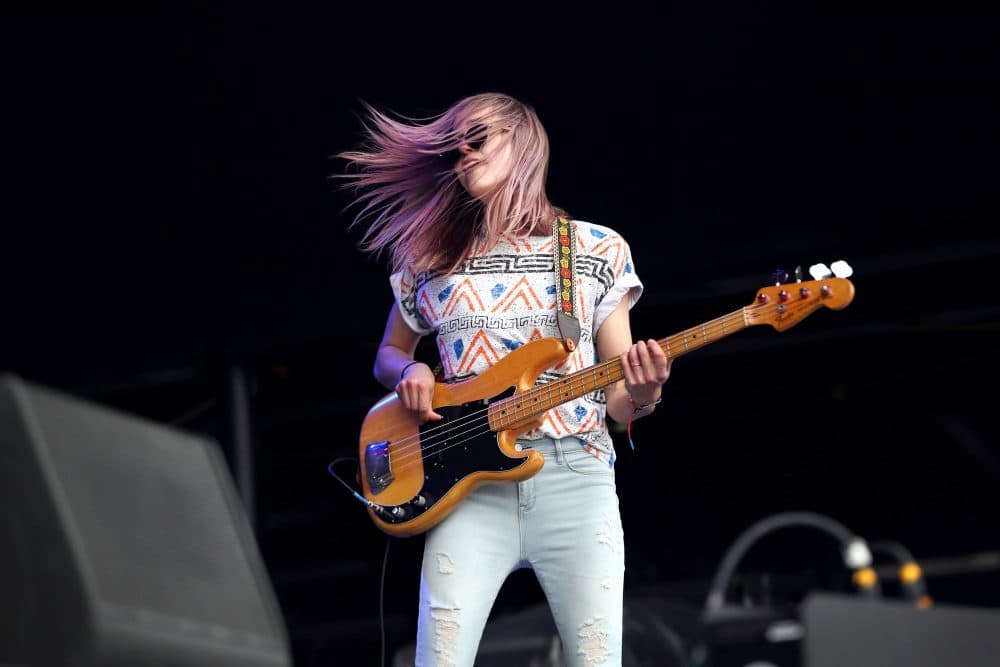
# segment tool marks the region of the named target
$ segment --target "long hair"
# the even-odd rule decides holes
[[[525,235],[539,225],[567,212],[550,204],[545,189],[549,158],[548,137],[533,108],[505,94],[485,93],[464,98],[440,114],[423,120],[401,116],[399,121],[363,102],[368,117],[362,119],[364,138],[359,150],[342,152],[336,156],[348,161],[348,169],[337,175],[358,193],[352,204],[361,206],[350,226],[367,225],[360,244],[364,250],[378,254],[387,250],[393,272],[406,266],[415,272],[434,270],[450,274],[477,245],[492,249],[502,234]],[[504,130],[512,151],[512,166],[508,177],[490,190],[481,201],[470,196],[458,180],[453,157],[465,141],[484,137],[464,135],[464,127],[472,117],[489,131]]]

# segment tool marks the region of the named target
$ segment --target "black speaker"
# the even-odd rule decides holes
[[[942,665],[960,665],[964,667],[989,667],[996,665],[1000,651],[1000,609],[937,604],[927,609],[920,609],[909,601],[867,601],[852,597],[815,593],[804,602],[801,616],[806,629],[803,651],[805,667],[838,667],[846,664],[855,667],[880,667],[884,665],[906,665],[910,667],[936,667]]]
[[[285,625],[248,520],[217,444],[212,440],[101,406],[7,375],[0,375],[0,663],[37,667],[198,666],[227,667],[284,666],[292,664]]]
[[[908,667],[937,667],[943,665],[961,665],[965,667],[992,667],[1000,654],[1000,610],[953,605],[938,605],[922,610],[908,600],[865,599],[856,595],[815,592],[807,595],[801,604],[775,608],[742,608],[728,606],[716,611],[706,629],[707,651],[697,650],[692,664],[708,667],[745,667],[752,665],[780,667],[877,667],[904,665]]]

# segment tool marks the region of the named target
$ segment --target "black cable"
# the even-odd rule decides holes
[[[379,615],[380,619],[381,649],[381,666],[385,667],[386,648],[385,643],[384,604],[384,593],[385,575],[392,536],[387,534],[386,544],[381,576],[380,587]]]
[[[880,595],[876,575],[871,566],[872,558],[871,551],[864,540],[833,519],[822,515],[810,512],[785,512],[766,517],[753,524],[740,534],[725,554],[713,578],[701,616],[701,624],[706,627],[727,616],[727,608],[725,598],[730,581],[737,567],[745,555],[758,540],[777,529],[799,526],[817,528],[834,538],[839,544],[844,565],[854,573],[852,579],[860,594],[868,597]],[[689,663],[694,667],[702,667],[709,658],[709,645],[704,640],[692,649]]]
[[[808,512],[786,512],[767,517],[752,525],[740,535],[725,555],[713,579],[705,606],[705,612],[710,613],[720,610],[725,604],[725,593],[735,569],[748,550],[761,538],[774,530],[786,527],[803,525],[818,528],[833,536],[840,544],[845,563],[852,571],[870,567],[871,555],[865,542],[837,521],[819,514]]]
[[[384,593],[385,577],[391,541],[391,535],[387,535],[386,544],[380,580],[379,618],[380,626],[381,660],[382,667],[385,667],[386,652],[385,637],[384,604]],[[334,460],[328,466],[328,473],[343,485],[356,499],[370,507],[377,508],[379,507],[365,498],[337,475],[333,468],[337,464],[346,460],[358,461],[356,457],[343,457]]]
[[[333,469],[333,466],[343,461],[349,460],[358,461],[357,457],[342,457],[332,461],[328,466],[328,473],[343,485],[352,495],[356,499],[370,507],[376,507],[374,503],[371,502],[352,488],[349,484],[339,477]]]

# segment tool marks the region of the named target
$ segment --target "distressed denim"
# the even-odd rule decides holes
[[[590,667],[621,664],[624,563],[623,537],[613,468],[583,450],[580,440],[571,437],[518,442],[522,446],[540,450],[546,460],[540,472],[524,482],[486,484],[473,491],[448,517],[426,534],[422,568],[416,654],[416,667],[472,667],[489,613],[503,582],[511,572],[523,568],[532,568],[546,597],[561,638],[566,664]]]

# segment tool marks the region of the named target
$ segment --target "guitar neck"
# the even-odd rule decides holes
[[[592,366],[562,378],[514,395],[506,399],[495,402],[489,407],[490,423],[499,431],[528,420],[536,418],[552,408],[608,386],[622,379],[624,375],[619,357]],[[746,307],[656,342],[669,358],[676,358],[747,328],[751,324]]]

